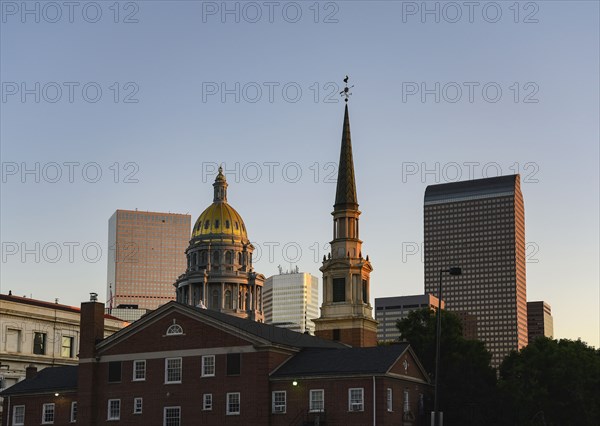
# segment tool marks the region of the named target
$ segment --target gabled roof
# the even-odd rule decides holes
[[[240,337],[244,337],[258,345],[269,345],[286,346],[293,349],[313,348],[332,349],[347,348],[348,346],[341,343],[327,340],[283,328],[233,316],[223,313],[191,306],[174,301],[170,302],[147,314],[135,322],[100,342],[97,347],[104,348],[151,323],[173,310],[181,312],[196,319],[221,329],[225,332],[234,334]]]
[[[78,366],[61,366],[59,367],[47,367],[38,372],[33,378],[27,379],[17,383],[0,393],[0,396],[6,396],[20,394],[45,393],[70,390],[76,390],[78,378]]]
[[[11,295],[0,294],[0,300],[3,300],[18,303],[52,309],[76,313],[80,314],[80,308],[51,302],[44,301],[36,299]],[[105,319],[120,320],[120,319],[108,314],[104,314]]]
[[[271,375],[272,378],[280,378],[308,376],[370,374],[385,374],[403,354],[409,349],[409,343],[400,343],[392,345],[363,348],[349,348],[337,350],[306,349],[295,355]]]

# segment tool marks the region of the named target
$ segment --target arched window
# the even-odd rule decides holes
[[[210,224],[210,221],[208,220],[206,220],[204,224],[204,229],[208,229]]]
[[[219,253],[220,252],[217,251],[213,252],[213,261],[212,259],[213,264],[219,264]]]
[[[231,264],[233,263],[232,254],[230,251],[227,251],[226,254],[226,264]]]
[[[242,262],[242,254],[240,253],[238,253],[238,264],[240,264],[241,266]]]
[[[238,230],[239,230],[239,225],[237,221],[235,223],[235,229]]]
[[[219,224],[220,225],[218,218],[216,221],[215,219],[215,228],[219,228]]]
[[[230,228],[230,224],[229,220],[226,220],[225,225],[226,229],[229,229]]]
[[[225,308],[230,309],[232,309],[232,294],[230,290],[226,290],[225,293]]]
[[[208,262],[208,255],[207,251],[202,251],[201,254],[201,261],[203,265],[206,265]]]
[[[180,325],[175,323],[175,320],[173,320],[173,324],[169,326],[166,332],[166,335],[169,336],[177,335],[181,335],[183,334],[183,330],[181,326]]]

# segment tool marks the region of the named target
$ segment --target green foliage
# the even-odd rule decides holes
[[[440,410],[444,412],[444,422],[445,426],[460,425],[496,425],[497,418],[495,411],[497,406],[496,379],[495,370],[490,367],[491,356],[480,341],[463,339],[462,334],[462,325],[459,317],[448,311],[442,311],[442,327],[440,347],[439,385],[438,396]],[[399,321],[397,326],[401,334],[401,339],[409,342],[433,381],[435,368],[436,334],[436,312],[426,309],[410,312],[407,318]]]
[[[588,346],[579,340],[554,340],[546,338],[539,338],[519,352],[514,352],[505,359],[500,368],[500,379],[499,384],[505,407],[505,423],[527,426],[531,425],[562,426],[583,426],[600,424],[600,351]]]

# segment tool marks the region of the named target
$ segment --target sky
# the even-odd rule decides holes
[[[187,213],[195,220],[212,201],[212,185],[218,164],[222,164],[229,183],[228,198],[244,219],[255,253],[255,269],[267,277],[292,266],[320,277],[319,266],[332,235],[332,213],[343,115],[342,79],[349,74],[352,94],[349,104],[363,246],[375,269],[371,276],[372,297],[423,294],[423,196],[427,185],[520,172],[525,207],[528,301],[544,300],[552,306],[555,338],[581,339],[598,348],[600,343],[599,244],[599,4],[595,1],[478,2],[326,1],[223,2],[179,1],[0,1],[0,149],[2,168],[0,200],[1,292],[78,305],[92,293],[106,294],[108,219],[116,209]]]

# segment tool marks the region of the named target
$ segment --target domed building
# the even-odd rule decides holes
[[[175,284],[177,301],[182,303],[227,313],[238,317],[251,319],[260,322],[264,322],[263,306],[263,284],[265,279],[264,275],[254,272],[252,265],[252,255],[254,248],[248,238],[246,228],[241,216],[227,201],[227,189],[228,185],[220,167],[214,183],[214,202],[204,210],[194,225],[189,246],[186,251],[187,259],[187,268],[185,273],[179,277]]]

